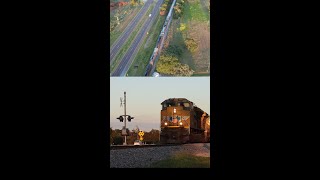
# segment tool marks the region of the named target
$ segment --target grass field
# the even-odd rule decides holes
[[[200,0],[189,0],[188,3],[185,4],[184,18],[186,22],[187,21],[192,20],[202,22],[206,22],[208,21],[210,17],[207,11],[204,11],[200,2]]]
[[[179,154],[177,155],[176,155],[167,159],[154,163],[149,167],[154,168],[210,168],[210,157],[205,157],[195,156],[187,154]]]
[[[170,26],[171,26],[170,28],[168,37],[172,37],[167,39],[167,41],[170,41],[168,45],[175,45],[179,47],[182,51],[181,56],[178,56],[178,58],[182,64],[188,64],[191,69],[195,70],[196,68],[194,62],[194,58],[193,60],[192,54],[187,48],[184,41],[185,39],[185,33],[178,30],[176,29],[180,27],[180,22],[182,22],[178,19],[179,20],[173,20]],[[169,40],[170,39],[172,40]]]
[[[182,51],[181,55],[177,55],[179,61],[183,64],[188,64],[191,69],[195,71],[193,76],[210,76],[210,71],[209,67],[210,61],[210,13],[208,8],[210,3],[209,0],[202,0],[200,3],[200,0],[189,0],[184,2],[184,10],[181,18],[177,19],[173,19],[170,28],[166,42],[166,46],[164,47],[169,47],[169,45],[175,45],[179,47]],[[193,39],[197,43],[198,47],[195,52],[190,52],[187,48],[185,42],[187,38]],[[178,29],[182,23],[186,26],[185,30],[181,31]]]

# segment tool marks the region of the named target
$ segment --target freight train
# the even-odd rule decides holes
[[[159,36],[156,43],[156,48],[155,46],[154,51],[151,56],[149,60],[149,64],[147,65],[146,70],[144,74],[144,76],[149,76],[153,73],[153,69],[155,68],[157,58],[161,51],[167,34],[170,23],[172,19],[172,15],[174,6],[176,2],[176,0],[173,0],[173,2],[171,6],[168,14],[166,18]]]
[[[206,142],[210,142],[210,118],[209,114],[205,112],[198,107],[192,102],[184,98],[171,98],[167,99],[161,103],[162,107],[161,114],[161,121],[160,144],[180,144],[189,143]]]

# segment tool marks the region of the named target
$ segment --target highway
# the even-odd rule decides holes
[[[148,0],[144,5],[142,8],[135,17],[126,28],[124,31],[113,44],[111,48],[110,49],[110,65],[113,63],[114,59],[114,58],[118,53],[124,43],[128,38],[132,32],[136,27],[136,26],[138,23],[142,18],[145,13],[146,13],[153,1],[154,0]]]
[[[158,0],[158,1],[153,10],[152,9],[151,17],[149,17],[141,29],[139,33],[134,40],[130,47],[126,53],[123,57],[121,61],[116,69],[112,74],[112,76],[125,76],[127,71],[129,70],[131,63],[132,65],[132,60],[133,60],[139,48],[141,43],[151,26],[155,19],[159,14],[159,10],[161,5],[163,2],[163,0]]]

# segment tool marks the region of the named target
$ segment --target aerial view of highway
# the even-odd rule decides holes
[[[110,65],[113,61],[115,56],[119,51],[124,43],[128,38],[130,34],[131,34],[133,30],[141,19],[142,17],[147,11],[151,4],[152,4],[153,0],[148,0],[144,5],[137,15],[134,18],[126,28],[125,30],[111,47],[110,50]]]
[[[125,76],[127,71],[128,71],[130,64],[131,66],[132,61],[131,61],[136,53],[136,50],[140,47],[141,43],[140,43],[147,33],[147,31],[150,27],[156,16],[154,15],[157,14],[158,14],[159,10],[160,7],[163,1],[164,0],[158,0],[158,1],[154,7],[151,14],[149,14],[149,18],[147,20],[144,24],[139,33],[136,37],[134,41],[131,45],[129,49],[122,59],[122,60],[118,66],[118,67],[112,74],[112,76]]]

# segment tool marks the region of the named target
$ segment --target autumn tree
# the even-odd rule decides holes
[[[138,0],[130,0],[130,4],[133,6],[135,6],[139,4],[141,2]]]
[[[157,71],[158,72],[164,74],[176,76],[190,76],[192,75],[194,71],[193,70],[189,68],[189,66],[185,64],[186,65],[181,64],[176,56],[161,55],[156,67]]]
[[[179,30],[182,31],[186,29],[186,24],[184,23],[180,23],[180,27]]]
[[[186,46],[189,51],[193,53],[194,52],[198,49],[198,45],[195,40],[190,38],[186,38],[185,43]]]
[[[166,9],[167,8],[167,4],[162,4],[161,8],[162,7]]]

